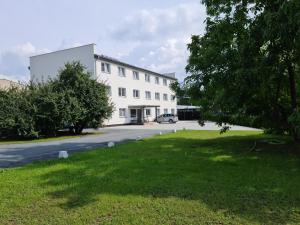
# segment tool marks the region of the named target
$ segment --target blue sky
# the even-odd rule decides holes
[[[188,54],[186,44],[190,42],[191,34],[200,34],[204,33],[205,8],[200,4],[200,0],[128,0],[124,1],[110,0],[53,0],[49,1],[35,0],[1,0],[0,13],[0,26],[1,30],[0,41],[0,76],[25,81],[29,79],[29,72],[27,68],[29,61],[28,56],[89,43],[96,43],[97,53],[115,57],[123,61],[147,68],[161,73],[175,72],[181,81],[185,76],[184,69]]]

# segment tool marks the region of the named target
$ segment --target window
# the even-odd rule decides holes
[[[175,116],[175,109],[173,107],[171,110],[171,114],[174,114]]]
[[[168,109],[166,107],[164,110],[164,114],[167,114],[168,113]]]
[[[163,94],[163,99],[164,101],[168,101],[168,95],[167,94]]]
[[[156,100],[160,100],[160,93],[156,92],[155,93],[155,98]]]
[[[135,109],[131,109],[130,112],[131,118],[136,118],[137,116],[137,110]]]
[[[107,90],[105,91],[107,91],[107,95],[110,96],[112,96],[111,86],[107,86]]]
[[[167,86],[167,79],[163,79],[163,85],[166,86]]]
[[[126,117],[126,108],[119,108],[119,117]]]
[[[158,107],[156,110],[157,116],[161,115],[160,114],[160,109]]]
[[[150,100],[151,98],[151,92],[149,91],[145,91],[145,96],[147,100]]]
[[[159,84],[159,77],[155,77],[155,84]]]
[[[140,91],[135,89],[133,91],[133,97],[136,98],[140,98]]]
[[[139,80],[139,73],[137,71],[133,71],[133,79],[135,80]]]
[[[124,67],[118,67],[119,76],[124,77],[126,76],[125,69]]]
[[[150,75],[149,74],[145,74],[145,80],[146,82],[150,82]]]
[[[171,101],[175,101],[176,97],[175,95],[171,95],[171,97],[170,95]]]
[[[151,116],[151,109],[146,109],[146,116]]]
[[[118,91],[118,95],[121,97],[126,97],[126,88],[119,88]]]
[[[108,63],[103,63],[102,61],[101,66],[101,71],[105,73],[111,73],[111,71],[110,64]]]

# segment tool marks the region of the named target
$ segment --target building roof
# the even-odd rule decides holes
[[[171,73],[165,74],[158,73],[150,70],[135,66],[136,65],[127,64],[129,63],[122,62],[116,59],[103,55],[101,55],[95,54],[95,59],[103,60],[109,62],[117,64],[123,66],[131,68],[135,70],[139,70],[144,72],[147,73],[152,74],[166,78],[174,80],[177,80],[177,78],[175,78],[175,73]]]

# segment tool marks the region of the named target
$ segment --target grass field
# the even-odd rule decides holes
[[[287,138],[283,138],[284,144],[271,144],[265,141],[274,138],[257,132],[232,131],[222,135],[214,131],[181,131],[144,140],[120,145],[112,149],[98,149],[85,153],[79,153],[66,160],[56,160],[40,162],[18,168],[0,170],[0,224],[139,224],[300,224],[300,154],[294,152],[299,150],[299,145],[293,143]],[[250,150],[256,140],[256,150]]]

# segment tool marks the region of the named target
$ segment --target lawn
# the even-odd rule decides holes
[[[139,224],[300,224],[300,162],[299,145],[293,143],[287,138],[282,138],[284,142],[279,144],[270,143],[265,141],[274,137],[255,132],[232,131],[222,135],[214,131],[181,131],[176,133],[159,136],[136,142],[119,145],[111,149],[98,149],[89,152],[74,154],[71,158],[64,160],[54,160],[34,163],[23,167],[12,169],[7,169],[0,171],[0,224]],[[257,141],[256,150],[250,151],[255,141]]]

